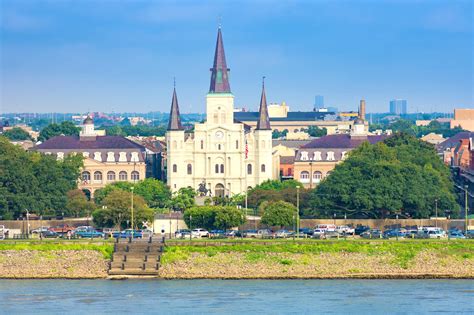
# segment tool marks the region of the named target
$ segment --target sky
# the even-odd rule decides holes
[[[174,76],[181,112],[204,112],[219,21],[221,23],[232,92],[235,96],[235,106],[257,111],[261,90],[261,77],[265,76],[267,100],[273,103],[285,101],[292,111],[312,111],[315,95],[324,95],[326,106],[334,106],[342,110],[356,110],[360,99],[366,99],[368,112],[388,112],[390,99],[407,99],[409,112],[450,112],[455,108],[474,108],[474,55],[473,44],[474,38],[473,1],[439,0],[379,0],[287,1],[281,0],[215,1],[65,0],[0,0],[0,112],[129,112],[170,111]]]

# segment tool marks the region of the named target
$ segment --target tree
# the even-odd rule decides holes
[[[353,151],[346,160],[335,168],[330,177],[326,178],[311,194],[309,214],[320,217],[330,217],[335,213],[341,217],[345,214],[351,217],[367,218],[380,218],[393,217],[397,214],[402,217],[424,218],[435,213],[435,200],[438,200],[439,213],[449,209],[455,217],[459,210],[454,193],[454,186],[450,176],[449,170],[438,157],[432,145],[406,134],[397,134],[382,142],[372,145],[366,142]]]
[[[183,211],[195,205],[195,200],[196,192],[191,187],[183,188],[185,187],[178,189],[178,192],[175,192],[172,197],[170,207],[176,211]]]
[[[225,206],[223,207],[219,207],[216,211],[215,223],[215,227],[220,229],[227,230],[228,228],[240,226],[246,222],[246,217],[242,210],[235,207],[229,206]]]
[[[38,140],[43,142],[55,136],[65,135],[66,136],[79,135],[80,128],[76,126],[73,122],[68,121],[64,121],[60,124],[56,124],[54,123],[47,126],[43,129],[41,131],[39,135]]]
[[[7,214],[16,218],[25,213],[27,209],[31,212],[35,212],[39,214],[61,214],[64,210],[67,201],[66,194],[69,191],[77,188],[77,181],[83,160],[82,155],[68,155],[61,161],[50,155],[44,155],[37,152],[28,152],[17,146],[13,145],[4,137],[0,136],[0,215],[3,216]]]
[[[107,195],[103,201],[103,207],[98,209],[93,212],[93,219],[95,224],[100,227],[119,227],[123,228],[127,227],[127,220],[130,224],[131,216],[131,199],[132,197],[131,192],[120,190],[114,190]],[[145,200],[140,196],[134,196],[133,204],[134,216],[134,226],[139,228],[143,226],[142,222],[151,221],[153,220],[154,212],[146,204]]]
[[[88,215],[93,211],[95,207],[93,202],[89,201],[83,191],[79,189],[68,191],[67,196],[67,200],[66,209],[68,210],[68,214],[77,217],[81,216]]]
[[[136,194],[142,196],[147,203],[149,207],[154,208],[163,208],[168,206],[171,196],[171,192],[168,186],[162,182],[156,179],[150,178],[144,180],[137,183],[134,190]]]
[[[312,137],[321,137],[327,135],[327,129],[325,128],[320,128],[317,126],[309,126],[307,133]]]
[[[284,201],[273,201],[262,204],[262,209],[263,213],[261,221],[264,224],[271,226],[277,226],[282,227],[287,226],[291,226],[294,222],[297,209],[294,205]]]
[[[18,141],[31,140],[31,137],[28,132],[18,127],[15,127],[11,129],[4,132],[3,135],[4,136],[10,140],[13,141]]]

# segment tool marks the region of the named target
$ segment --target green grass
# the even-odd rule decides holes
[[[113,243],[97,243],[75,242],[63,242],[59,243],[55,242],[22,242],[8,243],[0,243],[0,251],[5,250],[31,250],[47,252],[49,251],[70,250],[92,250],[100,252],[103,255],[104,259],[111,259],[113,251]]]
[[[244,241],[246,242],[234,241],[233,245],[211,246],[184,245],[166,246],[163,258],[163,264],[170,263],[189,258],[192,253],[200,253],[210,257],[214,256],[218,253],[225,253],[238,252],[245,253],[245,258],[247,262],[256,262],[262,260],[270,253],[310,254],[331,253],[339,253],[343,252],[352,253],[361,253],[373,256],[382,255],[390,255],[394,256],[393,263],[407,269],[410,262],[416,255],[422,251],[429,251],[441,256],[453,256],[459,259],[473,259],[474,255],[474,242],[469,240],[452,241],[424,240],[406,240],[402,241],[380,240],[375,241],[359,240],[333,241],[312,241],[296,243],[288,241],[270,241],[269,244],[261,244],[262,240]],[[281,259],[280,263],[284,265],[291,265],[293,261],[286,259]]]

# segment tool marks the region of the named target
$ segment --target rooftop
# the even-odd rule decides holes
[[[37,146],[36,149],[42,150],[51,149],[79,149],[77,150],[86,149],[135,149],[144,150],[144,147],[130,140],[120,136],[97,136],[95,140],[81,141],[79,136],[55,136]]]
[[[340,134],[336,135],[329,135],[313,140],[300,148],[330,148],[334,149],[339,148],[355,148],[359,146],[363,142],[367,141],[372,144],[385,140],[389,135],[370,135],[362,137],[352,137],[347,134]]]

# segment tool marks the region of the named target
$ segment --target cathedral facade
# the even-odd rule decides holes
[[[270,125],[264,85],[262,89],[258,121],[256,127],[252,128],[234,119],[234,96],[231,92],[225,55],[221,31],[219,27],[213,66],[211,70],[211,79],[209,91],[206,97],[206,122],[195,124],[194,133],[185,133],[180,117],[176,89],[174,89],[168,127],[166,135],[167,149],[167,183],[174,192],[184,187],[188,187],[205,192],[212,196],[232,196],[236,194],[243,193],[249,188],[272,178],[272,131]]]

